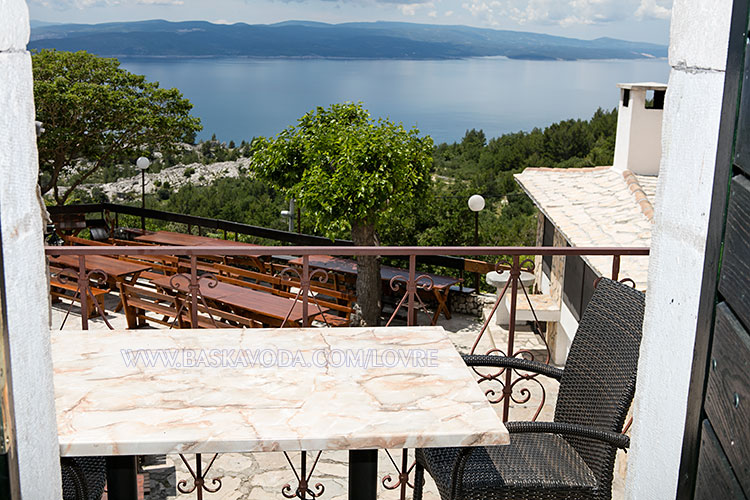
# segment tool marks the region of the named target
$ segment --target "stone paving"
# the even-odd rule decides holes
[[[221,478],[222,486],[217,493],[204,495],[207,500],[272,499],[283,499],[282,488],[289,483],[296,487],[295,477],[282,453],[231,454],[219,455],[212,467],[207,479]],[[321,456],[310,482],[314,485],[319,482],[324,485],[325,491],[321,498],[325,500],[345,500],[347,496],[348,453],[344,451],[325,451]],[[194,497],[195,493],[188,495],[177,492],[177,481],[190,480],[190,475],[179,456],[168,455],[165,465],[145,466],[149,472],[150,492],[145,499],[168,500]],[[482,319],[466,315],[454,314],[450,321],[441,316],[439,324],[444,327],[459,352],[468,353],[482,326]],[[535,383],[527,386],[533,397],[523,404],[511,403],[510,420],[527,420],[532,417],[540,402],[540,387]],[[506,350],[507,332],[496,325],[493,318],[476,351],[482,353],[494,348]],[[519,327],[515,341],[515,349],[528,349],[539,360],[544,360],[544,344],[527,328]],[[543,379],[546,401],[538,420],[552,420],[557,394],[557,382]],[[618,455],[613,493],[613,499],[623,499],[625,461]],[[109,322],[115,328],[125,328],[124,315],[111,313],[118,299],[112,294],[104,298]],[[386,453],[380,451],[378,469],[380,479],[391,473],[395,483],[398,474]],[[52,329],[59,330],[69,305],[66,301],[52,305]],[[74,305],[65,324],[65,330],[80,329],[80,315],[78,307]],[[377,497],[382,500],[395,500],[399,498],[399,490],[387,490],[381,483]],[[433,481],[428,476],[425,487],[424,500],[439,500]],[[90,329],[107,329],[106,325],[100,317],[90,320]],[[392,450],[391,454],[397,465],[401,463],[401,450]],[[292,463],[299,466],[299,453],[289,453]],[[308,467],[314,459],[315,453],[308,453]],[[195,456],[186,456],[193,468]],[[502,405],[495,405],[498,414],[502,415]],[[211,456],[203,456],[204,464],[210,460]],[[489,306],[484,311],[485,316],[489,311]],[[413,450],[410,455],[410,464],[413,457]]]

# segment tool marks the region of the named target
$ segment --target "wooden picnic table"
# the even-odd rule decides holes
[[[98,255],[86,255],[85,260],[86,272],[100,270],[107,274],[107,279],[110,284],[124,283],[129,284],[134,284],[138,279],[141,273],[150,269],[151,266],[134,263],[106,256]],[[49,260],[51,264],[59,266],[79,270],[79,260],[78,256],[70,255],[63,255],[61,256],[50,256]],[[117,312],[122,308],[122,303],[119,303],[114,311]]]
[[[432,318],[431,325],[436,325],[439,316],[442,311],[446,318],[450,320],[451,316],[448,306],[448,298],[451,286],[460,282],[460,279],[428,273],[417,273],[416,276],[428,276],[432,281],[432,291],[438,306]],[[357,272],[357,262],[350,259],[325,255],[311,255],[308,260],[311,267],[345,275],[356,276]],[[407,270],[389,266],[380,266],[381,280],[389,282],[398,275],[408,281],[409,272]],[[302,266],[304,260],[300,257],[289,261],[290,265]],[[418,283],[425,284],[425,280]]]
[[[276,327],[285,326],[300,326],[304,316],[304,311],[302,301],[263,292],[227,283],[208,281],[204,279],[199,281],[201,295],[207,300],[212,301],[229,308],[234,313],[249,317],[267,325]],[[173,284],[172,277],[163,277],[151,281],[156,286],[164,290],[187,291],[188,282],[184,279],[180,280],[177,289]],[[310,301],[308,305],[308,317],[320,313],[316,305]],[[323,309],[324,313],[328,309]]]
[[[134,240],[145,243],[149,243],[172,246],[204,246],[227,247],[255,247],[259,245],[222,239],[168,231],[155,231],[135,237]],[[240,257],[247,259],[262,271],[265,271],[265,265],[260,255],[244,255]]]

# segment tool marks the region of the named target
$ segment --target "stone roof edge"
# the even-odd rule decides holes
[[[565,168],[555,167],[528,167],[524,169],[521,173],[513,175],[520,175],[526,172],[545,172],[549,171],[560,172],[583,172],[596,171],[607,170],[612,168],[612,166],[597,166],[593,167],[569,167]]]
[[[622,174],[626,184],[635,197],[636,202],[639,206],[642,212],[649,222],[654,223],[654,207],[643,190],[637,178],[633,172],[629,170],[624,170]]]
[[[527,194],[534,204],[545,217],[563,237],[571,247],[577,247],[572,241],[570,237],[555,221],[543,207],[539,201],[523,183],[519,176],[531,168],[527,168],[521,173],[514,174],[514,178],[521,188]],[[591,269],[600,276],[603,276],[603,272],[587,258],[591,256],[581,256],[582,258]],[[566,169],[541,168],[545,170],[568,170]],[[596,168],[603,168],[601,167],[593,167]],[[602,167],[605,168],[612,168],[610,167]]]
[[[574,247],[578,246],[573,243],[570,237],[555,221],[543,207],[541,203],[523,183],[519,176],[529,170],[553,170],[557,171],[564,170],[582,170],[579,168],[568,169],[554,168],[549,168],[543,167],[539,168],[527,167],[524,171],[512,175],[523,191],[527,194],[534,204],[550,223],[554,226],[556,231],[560,232],[570,246]],[[589,256],[580,256],[592,270],[600,276],[605,276],[604,270],[599,269],[593,262],[589,260]],[[599,170],[612,168],[610,165],[603,167],[586,167],[590,170]],[[611,273],[606,276],[610,277]]]

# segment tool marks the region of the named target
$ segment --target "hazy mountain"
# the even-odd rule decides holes
[[[32,29],[49,26],[58,25],[62,23],[49,22],[36,20],[31,20],[30,22],[30,26]]]
[[[84,50],[103,56],[155,56],[192,57],[215,56],[343,58],[372,59],[392,58],[411,59],[440,59],[485,56],[503,56],[519,59],[552,60],[667,57],[667,46],[605,38],[585,40],[525,32],[485,29],[469,27],[387,22],[331,24],[303,21],[288,21],[271,25],[250,25],[242,23],[223,25],[201,21],[175,22],[153,20],[137,22],[108,23],[92,25],[78,24],[44,25],[37,23],[32,27],[31,49],[52,48],[71,51]]]

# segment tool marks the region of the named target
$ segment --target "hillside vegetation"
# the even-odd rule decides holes
[[[616,111],[598,109],[589,120],[567,120],[527,132],[512,133],[487,140],[482,130],[468,130],[460,142],[436,145],[433,150],[433,169],[429,184],[412,202],[401,206],[378,225],[379,242],[384,245],[469,245],[474,243],[473,214],[466,203],[471,194],[482,194],[488,204],[480,214],[480,245],[530,245],[534,243],[536,212],[533,205],[514,180],[513,175],[528,167],[580,167],[612,164],[617,116]],[[250,172],[237,178],[222,178],[207,183],[185,167],[185,177],[191,177],[191,183],[177,189],[159,182],[152,194],[147,195],[147,207],[280,229],[287,229],[287,221],[280,217],[280,211],[288,208],[288,201],[264,183],[254,178]],[[251,156],[249,143],[227,144],[212,140],[192,146],[185,145],[181,153],[167,155],[155,161],[150,170],[154,172],[173,165],[230,161]],[[101,171],[99,182],[111,182],[126,174],[135,175],[135,171],[126,164]],[[110,199],[95,187],[93,191],[79,191],[75,201],[104,201]],[[112,202],[139,204],[140,189]],[[314,233],[312,219],[303,212],[301,222],[303,232]],[[348,238],[347,231],[340,231],[335,237]]]

